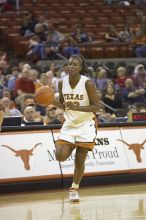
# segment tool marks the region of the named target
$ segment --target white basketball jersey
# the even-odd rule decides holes
[[[82,106],[88,106],[89,104],[89,100],[85,85],[86,81],[90,79],[82,75],[81,76],[81,77],[78,83],[74,89],[72,89],[69,83],[69,76],[64,77],[63,80],[62,88],[62,92],[64,99],[65,103],[66,102],[70,101],[77,105]],[[94,113],[92,112],[88,112],[76,111],[65,109],[64,115],[65,119],[65,125],[71,126],[74,127],[78,127],[91,120],[94,118]]]

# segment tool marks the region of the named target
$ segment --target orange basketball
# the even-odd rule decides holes
[[[47,86],[43,86],[39,88],[38,88],[35,94],[35,102],[40,105],[47,106],[51,104],[53,104],[54,98],[54,91],[50,88]]]

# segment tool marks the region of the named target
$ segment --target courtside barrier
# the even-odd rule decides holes
[[[0,186],[7,184],[11,184],[28,183],[46,182],[48,183],[54,181],[60,181],[62,187],[66,181],[72,178],[74,169],[74,151],[72,154],[66,161],[59,164],[55,157],[55,141],[58,137],[61,125],[57,125],[55,126],[32,126],[26,127],[2,127],[2,131],[0,134]],[[121,123],[100,125],[97,132],[96,143],[94,150],[89,152],[86,161],[86,167],[84,177],[82,182],[86,185],[85,179],[88,179],[91,186],[96,178],[100,182],[100,178],[109,180],[113,178],[116,180],[116,178],[120,179],[119,174],[123,180],[123,176],[136,176],[136,174],[140,174],[142,176],[142,180],[145,180],[146,164],[146,123],[137,123]]]

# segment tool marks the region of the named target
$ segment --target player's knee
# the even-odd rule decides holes
[[[56,159],[60,162],[64,162],[66,158],[61,152],[56,151],[56,155],[55,153],[56,157]]]

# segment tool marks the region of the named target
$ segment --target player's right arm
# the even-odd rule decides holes
[[[59,93],[59,98],[54,100],[54,103],[53,103],[56,107],[60,108],[65,109],[64,98],[63,99],[62,88],[62,81],[59,81],[58,85]]]

